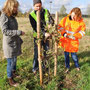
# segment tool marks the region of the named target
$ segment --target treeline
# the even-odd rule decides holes
[[[90,15],[82,15],[82,17],[90,18]]]
[[[22,13],[23,12],[19,11],[17,17],[28,17],[30,13],[32,10],[31,8],[28,12]],[[59,13],[59,17],[63,17],[67,16],[67,13],[63,14]],[[90,18],[90,15],[82,15],[82,17],[89,18]],[[55,14],[52,14],[53,17],[55,17]],[[1,16],[1,12],[0,10],[0,14]]]
[[[19,9],[17,17],[28,17],[31,11],[32,11],[32,7],[28,12],[22,13],[21,9],[20,11]],[[1,12],[0,10],[0,14],[1,16]]]
[[[59,14],[59,17],[63,17],[67,16],[67,14]],[[89,18],[90,18],[90,15],[82,15],[82,17]],[[55,14],[52,14],[52,17],[55,17]]]
[[[0,14],[1,16],[1,12],[0,10]]]
[[[22,13],[21,9],[20,11],[19,9],[17,17],[28,17],[31,11],[32,11],[32,7],[28,12]]]

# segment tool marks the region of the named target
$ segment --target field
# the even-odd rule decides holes
[[[17,66],[17,72],[20,76],[20,78],[15,78],[16,81],[19,82],[20,85],[16,88],[9,86],[7,80],[6,70],[7,62],[3,55],[2,46],[2,34],[0,29],[0,90],[90,90],[90,18],[84,18],[84,20],[86,24],[86,36],[83,37],[80,41],[80,45],[78,55],[80,67],[80,71],[76,71],[75,66],[74,68],[74,64],[71,58],[71,64],[70,62],[71,67],[70,72],[67,74],[65,74],[65,70],[64,59],[63,50],[61,49],[59,49],[58,58],[58,66],[57,75],[55,78],[53,75],[54,64],[54,60],[53,57],[50,61],[50,72],[51,70],[50,76],[46,73],[48,72],[44,73],[43,83],[44,82],[43,86],[41,87],[39,84],[39,73],[36,73],[38,74],[34,76],[34,74],[32,72],[33,54],[33,40],[32,29],[29,22],[29,19],[27,18],[18,17],[17,19],[19,24],[19,30],[23,30],[25,33],[25,35],[20,37],[22,38],[24,42],[22,46],[22,55],[18,57]],[[49,77],[49,80],[48,79],[48,78]]]

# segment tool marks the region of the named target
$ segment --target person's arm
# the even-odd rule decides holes
[[[18,30],[12,30],[8,29],[8,20],[7,16],[3,14],[4,15],[1,15],[0,19],[1,25],[0,23],[1,27],[2,33],[7,36],[11,36],[22,35],[22,31]]]
[[[86,27],[84,22],[81,22],[80,24],[80,28],[79,29],[73,36],[76,38],[81,39],[85,34]]]
[[[58,26],[58,34],[59,32],[62,36],[66,37],[67,34],[64,27],[65,27],[66,17],[64,17],[60,22]]]

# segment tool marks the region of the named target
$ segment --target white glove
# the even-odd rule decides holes
[[[75,40],[75,37],[73,35],[69,35],[68,38]]]
[[[45,38],[47,38],[51,35],[50,34],[46,32],[45,34]]]
[[[69,38],[75,40],[75,37],[71,34],[72,35],[67,35],[67,32],[66,34],[65,32],[64,37]]]
[[[65,33],[64,36],[65,37],[69,36]]]

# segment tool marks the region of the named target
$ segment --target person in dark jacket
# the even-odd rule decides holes
[[[5,4],[2,10],[2,12],[0,18],[0,24],[3,35],[3,47],[4,55],[7,60],[7,76],[9,80],[9,84],[12,86],[17,87],[18,84],[14,82],[13,78],[14,78],[16,70],[17,55],[18,57],[21,53],[21,45],[23,42],[21,38],[20,39],[20,35],[24,35],[26,33],[22,32],[24,31],[18,30],[18,24],[16,18],[15,20],[15,16],[16,16],[18,12],[18,8],[19,4],[17,0],[6,0]]]
[[[44,43],[45,38],[47,38],[51,35],[46,31],[48,30],[45,30],[46,25],[48,24],[48,26],[51,25],[55,24],[54,23],[54,21],[50,14],[48,10],[43,8],[42,5],[42,4],[41,0],[33,0],[34,10],[30,13],[29,18],[31,25],[33,29],[34,34],[37,33],[37,18],[36,13],[39,9],[40,11],[40,23],[41,27],[40,25],[41,29],[41,33],[43,34],[43,39],[41,41],[41,45],[43,46],[44,52],[44,57],[46,57],[46,52],[49,48],[49,42],[47,39]],[[36,41],[37,39],[38,38],[34,37],[34,52],[33,67],[33,71],[32,69],[33,73],[37,73],[36,72],[38,69],[38,49]]]

